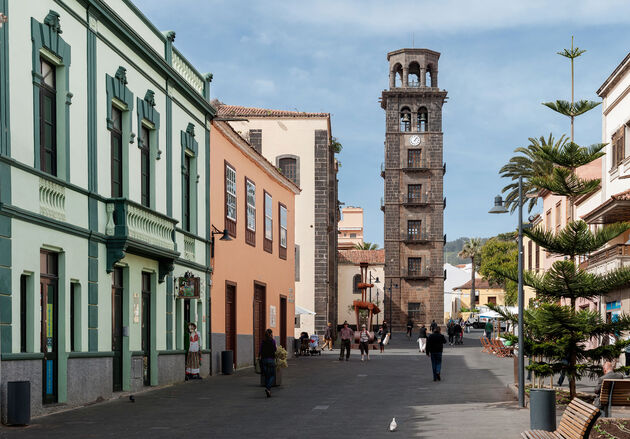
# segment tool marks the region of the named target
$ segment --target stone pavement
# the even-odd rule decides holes
[[[529,425],[529,412],[518,408],[506,386],[512,379],[514,361],[480,353],[478,334],[469,334],[465,346],[445,347],[442,382],[433,382],[429,357],[417,353],[417,345],[402,334],[395,334],[384,355],[373,350],[370,362],[361,362],[357,351],[353,351],[350,361],[338,361],[338,350],[315,357],[291,359],[289,369],[284,369],[283,386],[273,390],[273,398],[266,398],[253,369],[244,369],[231,376],[218,376],[168,387],[136,395],[136,403],[123,399],[35,419],[30,427],[0,427],[0,438],[77,438],[140,437],[162,438],[181,437],[228,438],[261,437],[302,438],[374,438],[389,434],[388,427],[393,416],[399,425],[396,437],[433,438],[514,438]]]

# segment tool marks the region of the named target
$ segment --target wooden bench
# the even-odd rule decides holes
[[[588,438],[592,428],[600,414],[600,409],[577,398],[574,398],[565,410],[558,427],[554,432],[539,430],[524,431],[520,436],[525,439],[584,439]]]
[[[600,395],[600,403],[604,417],[609,417],[611,413],[611,406],[630,406],[630,380],[620,379],[603,379]]]
[[[494,339],[493,342],[495,349],[495,354],[501,357],[505,357],[512,356],[512,353],[514,348],[511,346],[506,346],[503,341],[499,339]]]
[[[491,342],[484,336],[483,335],[480,339],[481,344],[483,348],[482,351],[483,352],[489,353],[493,353],[493,348]]]

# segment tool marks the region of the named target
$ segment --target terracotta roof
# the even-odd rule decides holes
[[[498,284],[494,283],[490,283],[487,279],[480,279],[476,278],[475,281],[475,290],[482,289],[499,289],[501,288]],[[469,281],[462,285],[458,287],[454,288],[455,290],[460,289],[471,289],[472,285],[472,280]]]
[[[627,190],[611,196],[612,199],[615,200],[622,200],[627,201],[625,200],[630,200],[630,189]]]
[[[227,105],[214,100],[213,105],[217,110],[217,117],[261,117],[284,118],[327,118],[331,115],[328,113],[311,113],[307,112],[291,111],[268,109],[248,107],[233,105]]]
[[[384,265],[385,261],[385,253],[384,249],[376,250],[361,250],[353,249],[351,250],[338,250],[338,262],[341,263],[353,264],[357,265],[362,262],[366,262],[372,265]]]

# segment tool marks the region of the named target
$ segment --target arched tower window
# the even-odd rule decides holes
[[[411,112],[409,108],[407,107],[403,107],[400,112],[400,131],[407,132],[411,131]]]
[[[424,132],[429,131],[428,126],[428,112],[426,107],[421,107],[418,111],[417,118],[417,131],[420,132]]]
[[[420,85],[421,78],[420,73],[420,67],[418,63],[417,62],[413,62],[409,65],[408,82],[408,86],[411,87],[419,87]]]
[[[361,275],[359,274],[355,274],[353,277],[353,293],[356,294],[360,293],[360,291],[358,287],[358,285],[361,281]]]
[[[428,65],[426,70],[425,83],[427,87],[433,87],[433,69],[432,65]]]
[[[397,63],[393,68],[391,74],[393,77],[393,86],[396,87],[401,87],[402,85],[403,73],[403,69],[401,64]]]

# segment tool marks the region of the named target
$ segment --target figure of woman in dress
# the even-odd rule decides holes
[[[191,379],[201,379],[200,374],[201,357],[200,348],[200,338],[195,323],[189,323],[189,341],[190,343],[186,359],[186,380]]]

